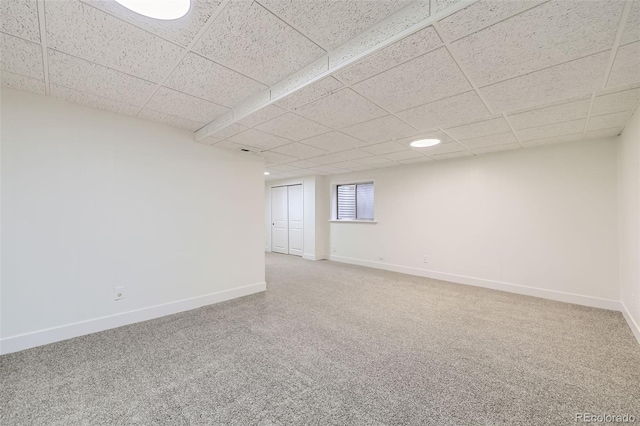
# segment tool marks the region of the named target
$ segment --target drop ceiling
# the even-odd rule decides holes
[[[316,174],[332,174],[420,162],[428,162],[620,134],[640,101],[640,0],[535,0],[501,1],[444,0],[419,1],[379,0],[374,1],[194,0],[188,16],[174,21],[158,21],[127,10],[113,0],[1,0],[0,5],[2,56],[2,85],[193,131],[195,141],[223,149],[244,150],[264,158],[270,179]],[[428,148],[410,148],[413,139],[440,138],[443,144]]]

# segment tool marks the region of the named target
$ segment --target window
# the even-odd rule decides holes
[[[337,185],[337,215],[336,219],[341,220],[374,220],[374,185],[372,181],[367,183],[351,184]]]

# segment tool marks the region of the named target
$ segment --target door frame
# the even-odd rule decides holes
[[[303,256],[304,258],[305,246],[305,242],[304,238],[305,234],[304,229],[305,220],[304,222],[305,211],[304,188],[304,183],[301,179],[300,181],[291,181],[291,182],[272,185],[269,185],[269,198],[270,196],[269,205],[269,223],[271,223],[269,233],[270,237],[269,238],[270,245],[269,246],[269,251],[273,253],[273,236],[272,205],[272,188],[283,187],[301,185],[302,193],[303,220],[303,227],[302,231],[303,235]]]

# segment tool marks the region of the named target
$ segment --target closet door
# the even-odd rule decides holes
[[[302,185],[293,185],[288,187],[288,224],[289,246],[289,254],[300,256],[303,256],[303,192]]]
[[[275,187],[271,189],[271,205],[272,233],[271,248],[273,252],[289,254],[289,243],[288,198],[288,191],[286,186],[281,187]]]

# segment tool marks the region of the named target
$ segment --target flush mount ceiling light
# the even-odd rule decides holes
[[[270,175],[270,173],[265,171],[264,173],[265,177],[266,175]]]
[[[429,147],[434,146],[442,142],[438,139],[421,139],[411,142],[410,144],[412,147],[421,148]]]
[[[191,0],[116,0],[116,2],[136,13],[152,18],[162,20],[174,20],[185,16],[189,11],[191,4]]]

